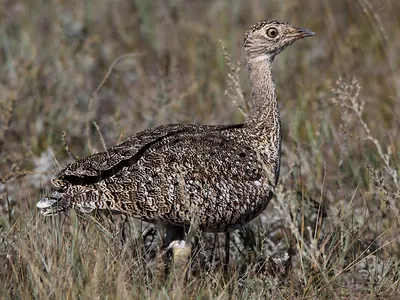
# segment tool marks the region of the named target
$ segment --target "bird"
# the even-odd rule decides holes
[[[74,209],[87,214],[95,210],[104,210],[123,213],[138,219],[157,224],[166,230],[166,244],[183,246],[188,227],[208,232],[230,232],[243,226],[259,215],[269,203],[279,179],[282,135],[278,104],[272,70],[272,63],[277,55],[296,40],[315,35],[311,30],[294,26],[285,21],[275,20],[264,20],[252,25],[245,35],[243,45],[244,58],[249,77],[250,87],[250,110],[243,123],[228,125],[169,124],[147,129],[106,150],[76,161],[70,164],[51,180],[55,189],[36,204],[44,216],[51,216]]]

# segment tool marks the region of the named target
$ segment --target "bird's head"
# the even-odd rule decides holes
[[[277,20],[269,20],[265,21],[261,21],[250,27],[245,36],[243,46],[246,62],[255,59],[263,59],[268,58],[272,61],[276,55],[297,40],[303,38],[315,35],[315,33],[308,29],[304,28],[298,28],[286,22]]]

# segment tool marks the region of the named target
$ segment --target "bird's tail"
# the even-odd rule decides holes
[[[66,201],[64,193],[60,191],[56,191],[50,194],[50,195],[43,198],[37,203],[37,208],[41,209],[41,213],[45,216],[49,216],[56,215],[61,212],[68,210],[70,206],[69,201]]]
[[[37,203],[37,207],[41,209],[41,213],[45,216],[57,215],[58,213],[67,211],[73,208],[77,209],[83,213],[89,213],[96,209],[106,209],[108,208],[105,201],[100,201],[101,197],[99,190],[94,188],[90,188],[86,186],[76,185],[75,186],[65,187],[59,190],[52,193],[48,196],[43,198]]]

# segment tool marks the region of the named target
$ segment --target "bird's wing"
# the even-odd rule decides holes
[[[241,135],[235,134],[236,128],[225,128],[218,130],[199,132],[185,132],[169,136],[150,146],[143,153],[138,164],[151,169],[159,168],[166,173],[174,173],[197,174],[204,177],[211,176],[219,177],[218,174],[222,176],[227,175],[231,178],[238,178],[238,180],[257,180],[260,176],[263,168],[265,167],[259,153],[251,146],[250,141],[241,139]]]
[[[111,209],[129,212],[136,217],[147,220],[161,220],[167,223],[180,225],[189,224],[194,211],[199,225],[210,230],[219,230],[247,222],[258,214],[268,202],[275,178],[270,166],[266,166],[261,154],[251,144],[250,140],[236,128],[227,130],[183,133],[170,136],[148,147],[137,161],[114,176],[109,177],[99,183],[104,185],[111,193],[103,192],[102,198],[109,194],[110,204],[115,205]]]
[[[152,145],[156,144],[167,138],[184,133],[194,132],[202,132],[208,130],[224,130],[225,128],[238,127],[243,125],[217,126],[206,126],[186,124],[168,124],[145,130],[129,138],[123,142],[106,150],[87,157],[70,164],[60,172],[59,176],[51,180],[55,186],[60,188],[69,183],[75,184],[76,183],[80,184],[87,179],[90,181],[96,180],[96,178],[110,176],[116,173],[123,167],[133,163],[142,155],[144,151]]]

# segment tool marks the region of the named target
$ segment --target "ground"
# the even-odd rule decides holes
[[[80,1],[0,0],[0,260],[0,297],[8,299],[48,298],[177,299],[250,299],[355,299],[360,297],[395,299],[399,291],[400,265],[400,185],[399,180],[400,116],[400,2],[395,0],[311,1],[280,0],[260,1],[183,1]],[[71,215],[44,219],[37,211],[35,204],[50,188],[49,179],[73,159],[95,153],[145,128],[166,123],[227,124],[243,122],[249,90],[241,49],[244,33],[254,22],[268,18],[281,19],[316,32],[316,36],[296,42],[277,58],[273,67],[282,117],[283,145],[281,174],[276,195],[265,212],[245,228],[232,233],[230,240],[231,257],[228,274],[223,273],[224,236],[207,234],[192,239],[198,245],[186,283],[182,285],[179,280],[160,278],[157,255],[158,239],[149,225],[119,216],[89,215]]]

